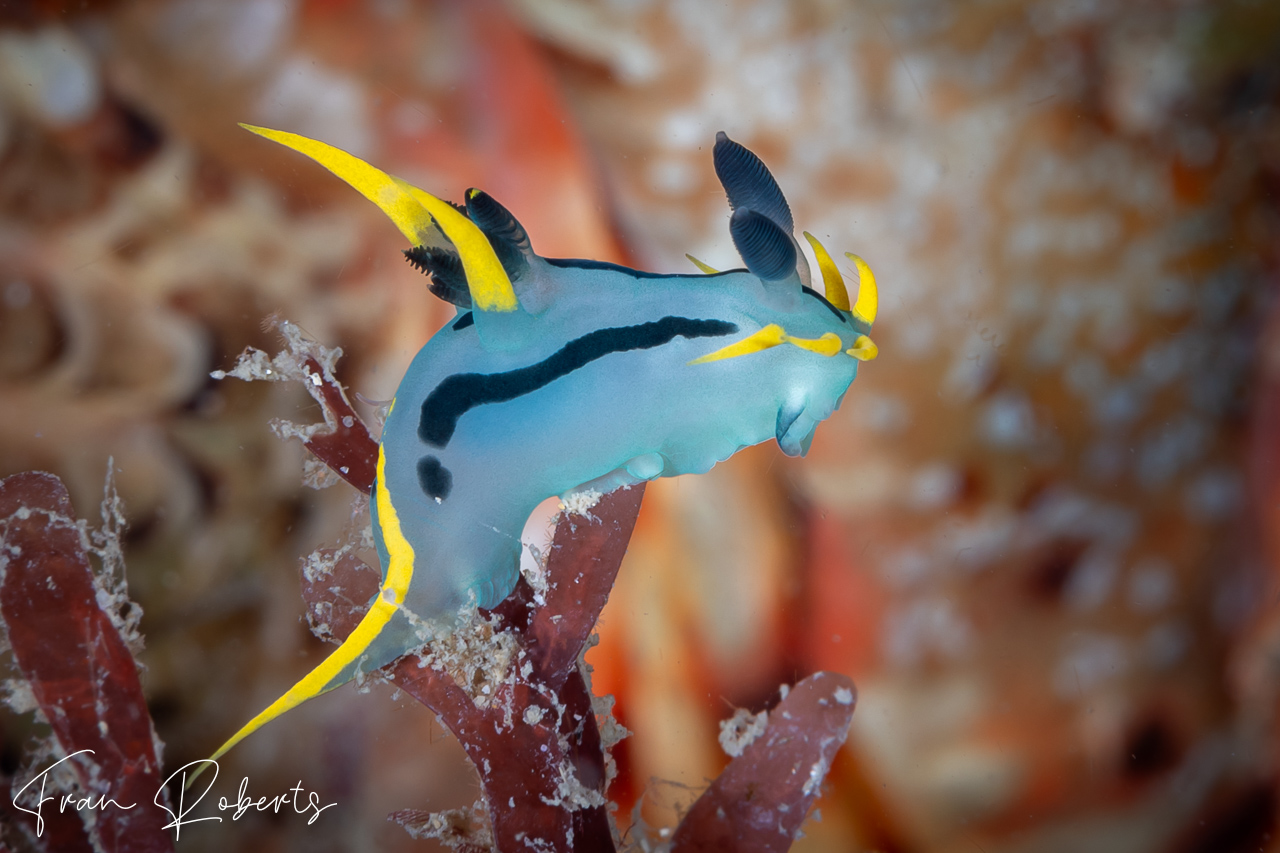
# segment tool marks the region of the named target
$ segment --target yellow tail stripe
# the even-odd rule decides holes
[[[859,274],[859,289],[857,299],[852,309],[854,316],[868,324],[873,324],[876,318],[878,310],[878,290],[875,277],[870,268],[862,258],[852,253],[845,252],[846,256],[853,262]]]
[[[835,263],[820,241],[809,232],[804,231],[803,235],[812,247],[820,270],[823,276],[825,295],[828,301],[837,308],[843,311],[850,311],[850,305],[848,293],[843,281],[843,277]]]
[[[421,245],[429,241],[433,226],[432,216],[414,197],[391,176],[338,148],[296,134],[240,123],[241,127],[310,157],[356,189],[381,209],[414,245]]]
[[[209,760],[217,760],[245,738],[267,723],[327,690],[331,682],[362,655],[373,643],[402,604],[413,575],[414,555],[412,547],[402,534],[398,518],[385,483],[385,454],[380,447],[377,465],[376,499],[380,526],[390,559],[387,575],[380,594],[355,629],[334,652],[283,695],[251,720],[215,751]],[[202,765],[186,782],[188,788],[208,765]]]

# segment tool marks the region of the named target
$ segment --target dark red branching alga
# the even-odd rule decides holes
[[[852,681],[843,675],[819,672],[801,681],[769,712],[767,726],[698,798],[673,836],[672,853],[731,850],[740,853],[780,853],[790,847],[819,792],[836,753],[847,737],[857,696]]]
[[[470,809],[439,814],[407,809],[389,816],[417,837],[438,837],[460,850],[606,851],[616,847],[607,814],[605,749],[580,657],[613,585],[636,520],[645,488],[641,486],[606,494],[584,516],[565,514],[559,520],[545,567],[546,588],[536,592],[523,577],[509,597],[491,611],[479,611],[421,656],[409,655],[385,669],[393,683],[431,709],[461,742],[478,772],[490,825]],[[820,673],[803,680],[770,714],[768,725],[696,803],[675,834],[676,849],[786,850],[818,795],[833,756],[845,739],[853,710],[853,684],[843,676]],[[333,375],[330,355],[284,330],[297,360],[291,365],[278,356],[271,363],[285,375],[300,376],[322,408],[326,423],[305,435],[304,443],[316,456],[365,495],[372,491],[378,448]],[[378,573],[347,553],[318,552],[302,571],[311,621],[337,643],[355,626],[377,588]]]
[[[104,608],[65,486],[52,474],[32,472],[16,475],[0,482],[0,542],[3,546],[0,608],[16,664],[64,755],[92,749],[69,760],[81,788],[75,799],[114,800],[80,815],[93,817],[87,828],[98,851],[172,851],[172,840],[163,828],[165,813],[152,804],[164,781],[155,738],[133,654],[110,615]],[[74,811],[57,816],[58,825],[46,825],[39,841],[50,849],[88,849],[69,821],[80,822]],[[46,823],[57,810],[54,802],[41,810]],[[34,817],[22,813],[28,828],[34,829]],[[28,796],[17,803],[27,805]]]

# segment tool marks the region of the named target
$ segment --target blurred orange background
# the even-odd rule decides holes
[[[169,767],[202,757],[327,653],[303,622],[296,565],[310,551],[356,533],[368,520],[349,487],[304,488],[302,447],[275,439],[268,421],[318,416],[300,388],[210,380],[246,346],[278,349],[269,317],[293,320],[323,344],[344,348],[339,377],[370,402],[389,398],[414,352],[453,312],[400,257],[401,238],[373,207],[317,166],[236,128],[238,120],[316,136],[455,201],[469,185],[486,189],[523,221],[538,253],[689,272],[685,251],[720,269],[738,265],[709,151],[718,129],[750,147],[773,169],[801,228],[867,259],[880,281],[879,349],[802,461],[762,444],[700,476],[653,483],[593,651],[594,685],[634,734],[616,748],[618,821],[666,825],[723,764],[716,725],[737,707],[762,708],[779,685],[823,668],[851,675],[860,689],[853,729],[797,851],[1276,851],[1280,665],[1280,337],[1273,307],[1280,235],[1280,6],[1254,1],[1111,4],[1017,0],[980,4],[738,0],[439,0],[155,0],[64,5],[44,0],[0,10],[0,475],[41,468],[66,479],[82,517],[95,518],[110,456],[131,521],[127,552],[132,597],[144,608],[144,680]],[[193,830],[184,850],[430,850],[384,819],[395,808],[458,808],[479,795],[461,750],[423,707],[376,686],[328,693],[247,741],[223,763],[228,795],[242,775],[270,794],[302,781],[338,804],[315,826],[257,816]],[[6,714],[0,768],[12,775],[37,725]]]

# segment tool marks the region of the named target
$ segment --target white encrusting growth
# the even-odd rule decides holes
[[[588,489],[573,492],[562,499],[562,507],[564,512],[570,515],[578,515],[590,520],[596,520],[590,511],[599,501],[603,496],[603,492]]]
[[[323,402],[320,389],[326,385],[341,388],[333,373],[337,361],[343,354],[343,349],[326,347],[310,338],[294,323],[282,320],[277,326],[288,348],[272,356],[251,346],[238,357],[236,365],[230,371],[216,370],[209,374],[214,379],[236,378],[245,381],[267,381],[271,382],[296,381],[301,383],[318,403],[325,418],[324,422],[303,426],[284,419],[272,419],[270,426],[281,439],[297,438],[305,442],[310,440],[318,433],[335,431],[339,426],[338,420]],[[315,374],[305,363],[311,358],[320,366],[322,374]],[[316,488],[325,480],[315,476]]]
[[[756,740],[766,730],[768,723],[768,712],[764,711],[754,714],[744,708],[737,708],[731,717],[720,722],[719,743],[726,754],[734,758],[740,756],[750,744]]]

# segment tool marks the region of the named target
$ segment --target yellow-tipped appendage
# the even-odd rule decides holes
[[[878,347],[867,335],[860,335],[855,341],[853,346],[845,353],[861,361],[867,361],[874,360],[878,354]]]
[[[396,182],[407,190],[432,216],[457,250],[462,262],[474,308],[481,311],[510,312],[519,309],[519,304],[510,281],[488,239],[472,221],[449,204],[396,178]]]
[[[816,339],[798,338],[788,335],[782,327],[776,324],[769,324],[748,337],[708,354],[688,362],[690,366],[747,355],[787,343],[827,357],[833,356],[841,351],[842,344],[839,336],[829,332]]]
[[[520,307],[512,285],[488,240],[475,224],[447,203],[333,146],[292,133],[254,126],[241,123],[241,127],[308,156],[342,179],[379,207],[415,247],[429,242],[434,228],[438,227],[454,245],[460,255],[474,307],[482,311],[511,312]]]
[[[822,274],[826,299],[835,307],[843,311],[850,311],[850,304],[847,290],[844,284],[843,277],[835,263],[820,241],[809,232],[804,231],[803,235],[812,247],[820,270]]]
[[[690,261],[702,272],[709,275],[719,273],[720,271],[706,264],[697,258],[686,252],[685,256]]]
[[[852,308],[852,314],[858,319],[870,325],[874,323],[878,310],[878,291],[874,274],[864,260],[856,254],[846,252],[845,255],[854,263],[859,275],[859,287],[857,299]]]
[[[403,602],[414,571],[414,551],[403,535],[396,512],[385,484],[385,455],[380,447],[377,465],[376,501],[380,528],[390,558],[386,580],[366,615],[343,643],[320,664],[273,703],[247,723],[215,751],[210,760],[215,761],[244,739],[267,723],[320,694],[339,685],[330,683],[346,668],[358,659],[376,639]],[[186,786],[190,787],[203,770],[207,763],[188,778]]]

